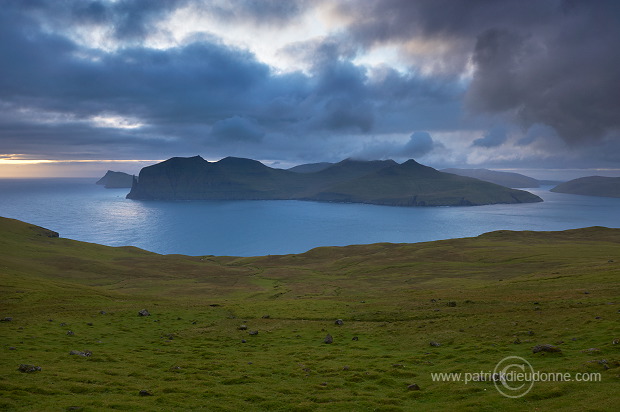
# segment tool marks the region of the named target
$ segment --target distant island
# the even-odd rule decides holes
[[[537,188],[540,186],[540,182],[535,179],[518,173],[497,171],[486,169],[468,169],[451,168],[447,169],[441,169],[442,172],[475,178],[500,185],[512,188]]]
[[[552,189],[550,190],[553,192],[582,195],[606,197],[620,198],[620,177],[589,176],[568,181],[560,184]]]
[[[102,185],[106,188],[131,188],[132,186],[134,176],[123,172],[119,172],[108,170],[106,174],[100,179],[95,183],[98,185]]]
[[[198,156],[186,158],[175,157],[160,163],[143,168],[126,198],[141,200],[302,200],[347,203],[360,203],[395,206],[468,206],[505,203],[519,203],[542,202],[541,198],[528,192],[509,188],[475,179],[442,172],[411,160],[399,164],[393,160],[375,161],[362,161],[347,159],[316,172],[300,173],[288,170],[271,168],[255,160],[242,158],[228,157],[216,162],[209,162]]]

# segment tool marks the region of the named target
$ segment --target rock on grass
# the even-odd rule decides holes
[[[556,346],[549,344],[540,344],[533,347],[532,350],[533,353],[543,352],[556,353],[560,353],[562,352],[560,348]]]
[[[41,371],[42,368],[39,366],[32,365],[28,364],[20,364],[18,368],[19,371],[25,373],[30,373],[34,372]]]

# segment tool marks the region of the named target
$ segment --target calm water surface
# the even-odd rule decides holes
[[[63,237],[112,246],[130,245],[163,254],[179,253],[190,255],[227,255],[246,256],[303,252],[317,246],[335,246],[381,242],[417,242],[471,236],[494,230],[560,230],[598,225],[620,228],[620,199],[549,193],[549,187],[529,190],[545,199],[544,203],[466,207],[409,208],[353,204],[340,204],[294,201],[204,201],[182,202],[140,201],[124,199],[129,189],[105,189],[94,184],[97,179],[0,179],[0,215],[25,221],[57,231]]]

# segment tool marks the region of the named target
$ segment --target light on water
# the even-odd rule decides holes
[[[178,253],[192,255],[228,255],[245,256],[304,252],[317,246],[336,246],[382,242],[418,242],[472,236],[495,230],[561,230],[592,226],[620,227],[620,199],[571,195],[549,192],[549,187],[529,190],[545,199],[543,203],[465,207],[413,208],[354,204],[344,204],[292,201],[204,201],[182,202],[139,201],[124,199],[128,189],[108,189],[95,185],[93,179],[0,179],[0,216],[18,219],[57,231],[63,237],[112,246],[131,245],[162,254]]]

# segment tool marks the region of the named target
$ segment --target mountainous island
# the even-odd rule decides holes
[[[104,185],[105,188],[132,188],[133,176],[129,174],[123,172],[119,172],[108,170],[106,174],[100,179],[95,183],[98,185]]]
[[[568,181],[560,184],[552,189],[550,190],[553,192],[582,195],[620,198],[620,177],[589,176]]]
[[[455,174],[457,175],[470,177],[508,187],[513,188],[537,188],[540,186],[540,182],[535,179],[518,173],[497,171],[486,169],[468,169],[451,168],[447,169],[441,169],[442,172]]]
[[[348,203],[361,203],[396,206],[471,206],[488,204],[541,202],[541,198],[528,192],[509,188],[472,178],[442,172],[411,160],[400,164],[392,160],[372,161],[345,160],[315,172],[303,173],[271,168],[255,160],[242,158],[228,157],[216,162],[209,162],[198,156],[186,158],[176,157],[142,169],[138,178],[134,179],[132,188],[126,198],[140,200],[301,200]]]

